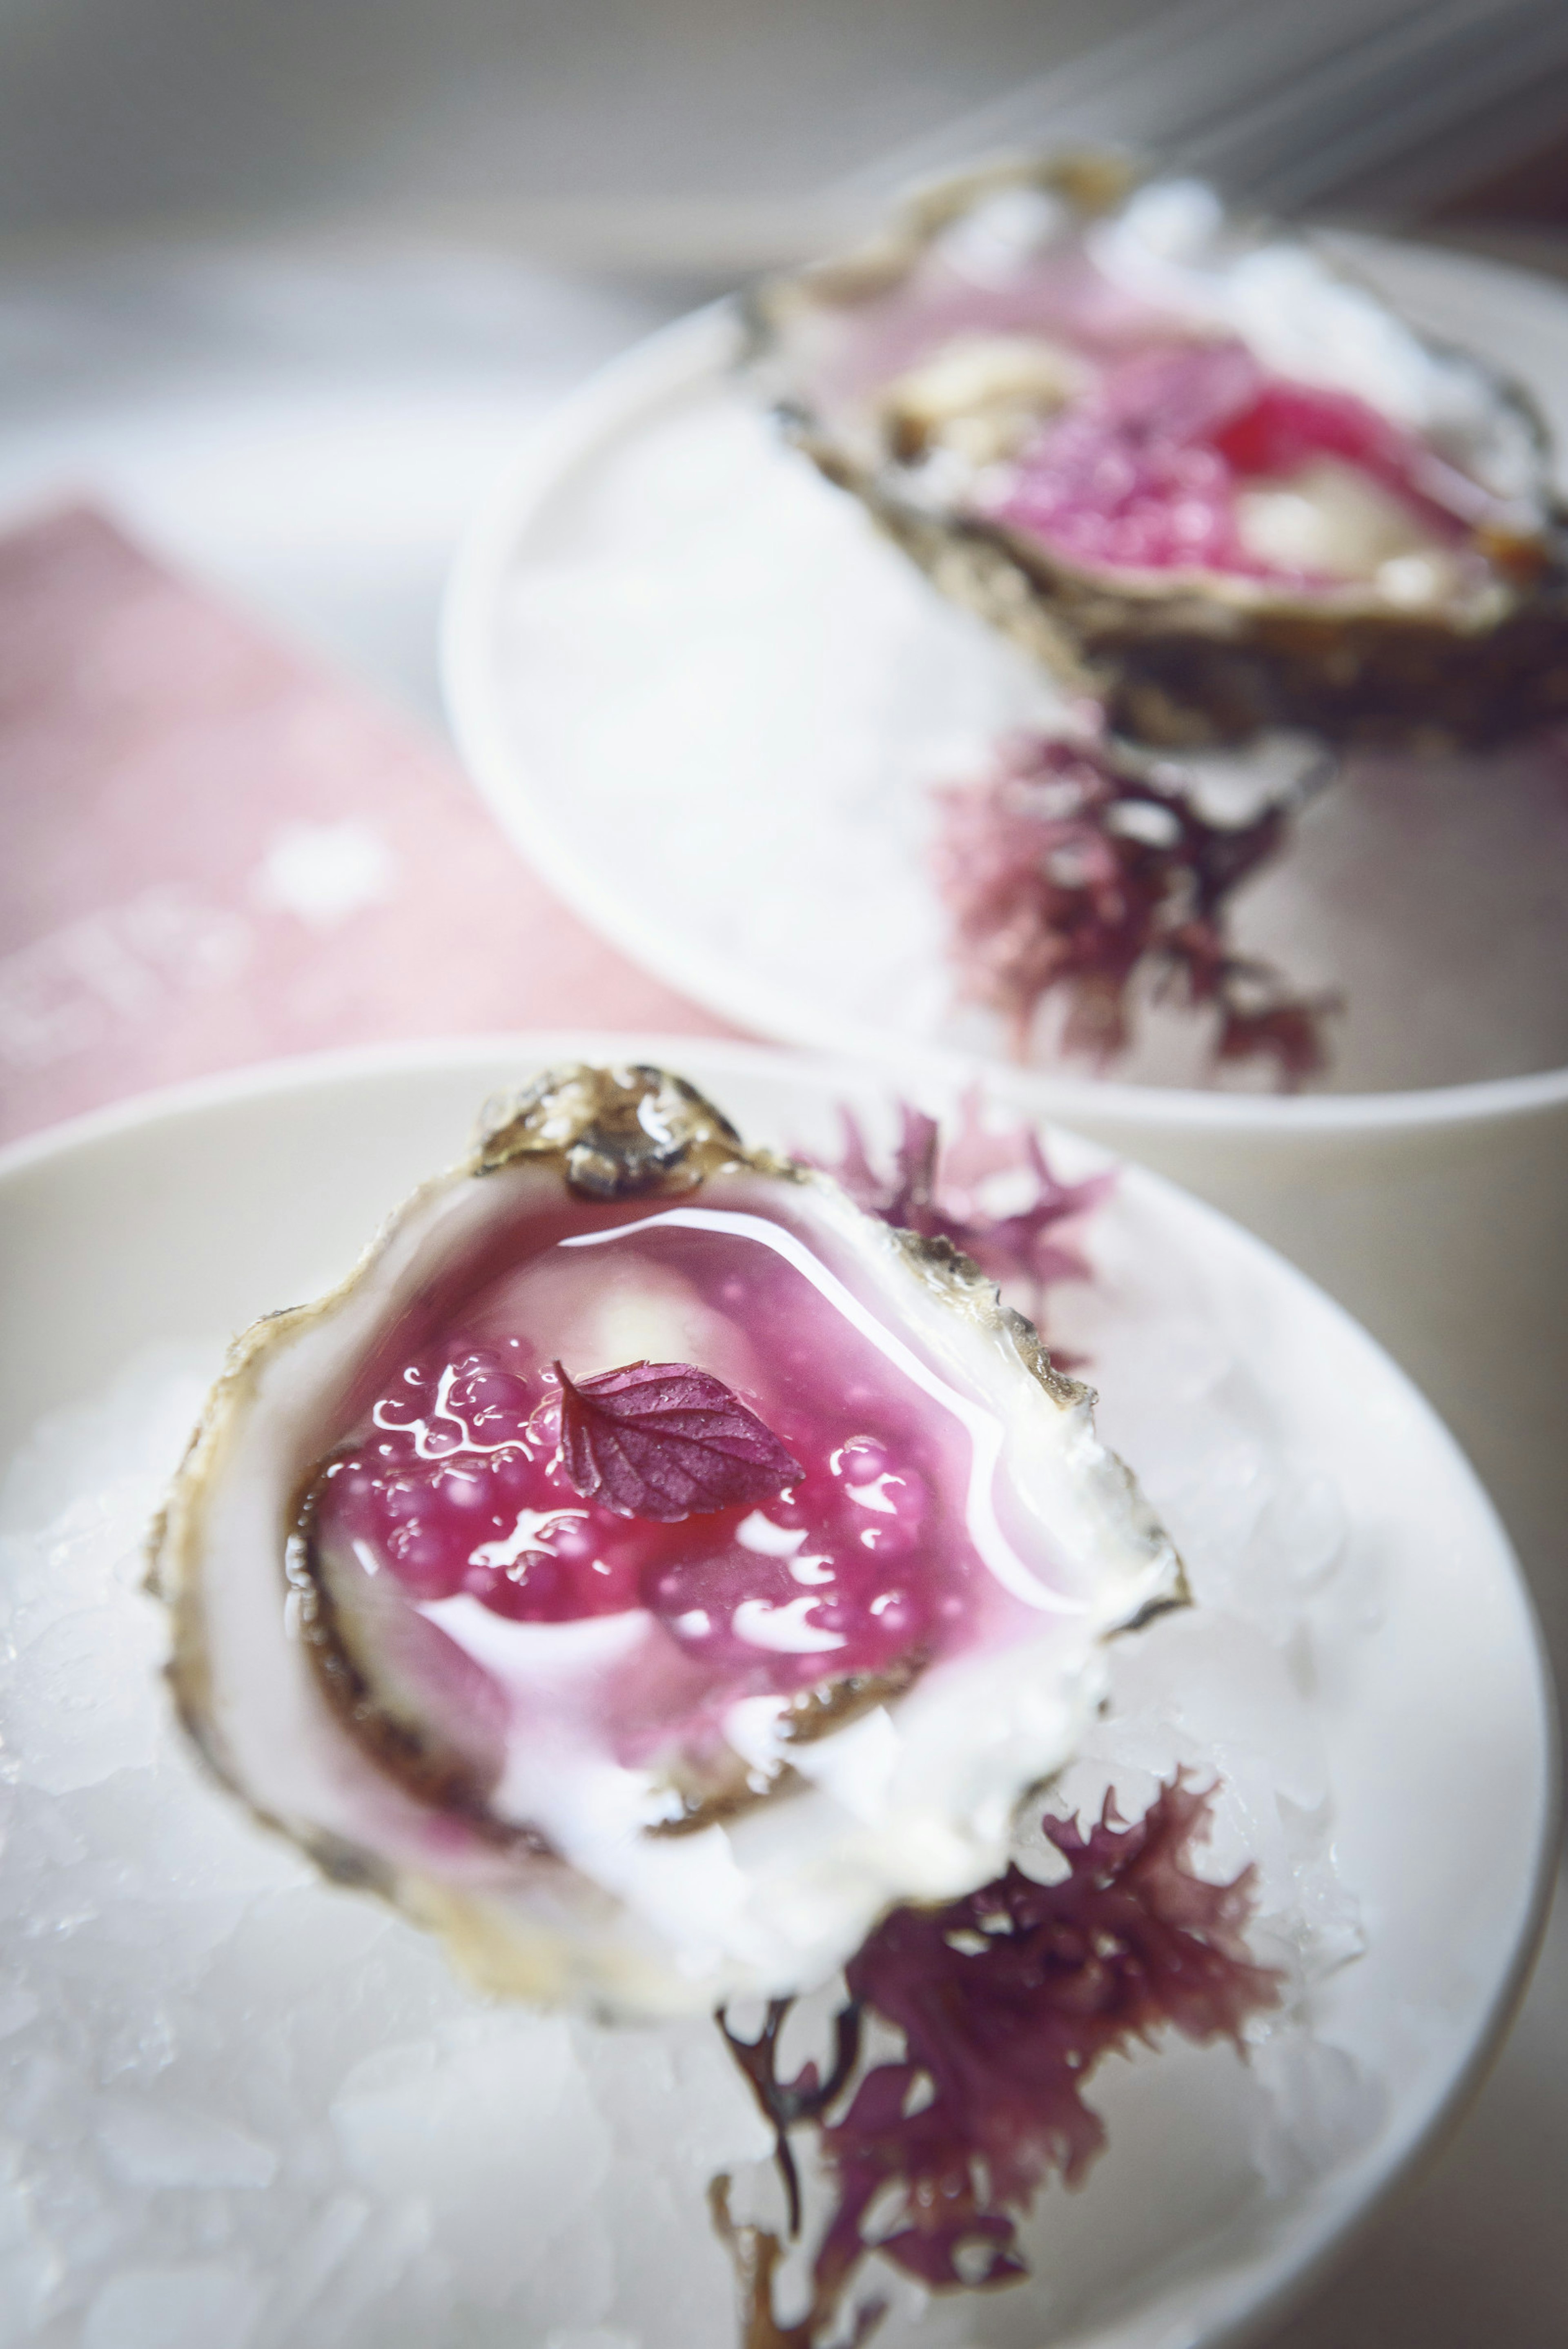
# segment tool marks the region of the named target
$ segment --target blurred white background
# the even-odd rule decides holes
[[[0,0],[0,233],[364,217],[506,222],[534,243],[602,261],[688,250],[718,262],[787,237],[786,212],[876,172],[877,159],[936,160],[985,135],[1011,138],[1048,121],[1180,143],[1194,137],[1206,161],[1231,138],[1248,177],[1264,176],[1282,153],[1292,166],[1270,193],[1385,210],[1431,204],[1551,143],[1568,120],[1568,12],[1555,0]]]
[[[405,204],[793,194],[851,171],[869,157],[1159,11],[1143,0],[5,0],[0,103],[0,212],[12,224]]]

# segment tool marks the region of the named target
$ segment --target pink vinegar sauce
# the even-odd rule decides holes
[[[1357,397],[1269,376],[1239,340],[1148,347],[1109,367],[1090,392],[1068,407],[1027,445],[987,506],[992,516],[1082,564],[1107,569],[1203,570],[1324,588],[1334,583],[1321,574],[1267,563],[1247,549],[1238,531],[1236,500],[1241,490],[1262,481],[1288,481],[1314,461],[1330,458],[1353,467],[1404,502],[1432,535],[1449,542],[1462,537],[1466,518],[1457,508],[1484,502],[1479,488],[1438,463],[1419,440],[1390,423]]]
[[[645,1209],[639,1228],[606,1248],[524,1235],[509,1268],[464,1299],[449,1327],[382,1377],[373,1407],[327,1470],[317,1509],[318,1537],[369,1570],[389,1572],[421,1611],[465,1593],[494,1616],[522,1625],[566,1624],[642,1610],[656,1642],[637,1666],[635,1693],[618,1672],[616,1702],[642,1714],[650,1744],[745,1695],[786,1695],[846,1674],[881,1674],[968,1646],[1020,1609],[981,1562],[967,1523],[972,1438],[799,1269],[755,1240],[725,1231],[685,1229]],[[619,1365],[583,1354],[584,1313],[649,1283],[668,1299],[673,1286],[708,1344],[680,1355],[722,1375],[804,1465],[800,1481],[760,1507],[730,1507],[667,1525],[627,1518],[581,1497],[558,1466],[554,1434],[535,1415],[556,1389],[547,1365],[558,1357],[574,1381]]]

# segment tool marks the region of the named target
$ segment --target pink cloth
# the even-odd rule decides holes
[[[0,538],[0,1135],[12,1136],[140,1090],[283,1053],[458,1031],[574,1025],[736,1033],[635,968],[561,905],[502,836],[449,754],[419,729],[154,562],[96,512],[73,509]]]

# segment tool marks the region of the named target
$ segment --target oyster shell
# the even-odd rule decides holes
[[[153,1537],[153,1582],[173,1614],[171,1682],[182,1717],[217,1775],[340,1879],[375,1888],[437,1932],[479,1981],[501,1992],[636,2016],[701,2008],[742,1989],[785,1993],[826,1979],[892,1902],[956,1896],[997,1872],[1019,1798],[1066,1761],[1102,1695],[1106,1636],[1183,1596],[1179,1564],[1124,1468],[1095,1438],[1089,1391],[1054,1372],[1035,1334],[963,1256],[867,1216],[825,1174],[744,1146],[722,1115],[680,1079],[656,1070],[565,1068],[487,1112],[472,1155],[413,1195],[341,1286],[316,1303],[265,1318],[234,1343]],[[728,1402],[727,1435],[763,1458],[763,1491],[654,1520],[569,1481],[564,1415],[672,1364]]]
[[[1568,549],[1543,428],[1526,398],[1478,359],[1429,343],[1312,246],[1224,217],[1210,191],[1187,181],[1137,186],[1116,162],[1085,157],[985,170],[923,191],[873,245],[764,285],[751,301],[752,364],[797,442],[830,480],[851,491],[934,582],[1106,708],[1116,731],[1161,747],[1240,741],[1270,726],[1308,727],[1334,740],[1487,742],[1568,711]]]

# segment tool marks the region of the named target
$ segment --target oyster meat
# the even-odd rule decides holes
[[[1103,1695],[1106,1636],[1182,1596],[1180,1565],[1123,1466],[1095,1437],[1089,1392],[1054,1371],[1035,1334],[963,1256],[865,1215],[826,1174],[753,1149],[683,1081],[655,1069],[566,1067],[488,1112],[472,1157],[417,1192],[331,1295],[259,1322],[232,1349],[153,1539],[154,1582],[173,1613],[172,1684],[182,1716],[216,1773],[337,1877],[388,1894],[494,1991],[634,2016],[703,2009],[740,1990],[785,1994],[826,1980],[893,1902],[955,1898],[997,1874],[1020,1799],[1066,1762]]]
[[[1478,358],[1431,344],[1313,245],[1227,216],[1210,190],[1191,181],[1136,184],[1119,163],[1094,157],[986,170],[924,191],[874,245],[765,284],[752,300],[752,362],[794,438],[827,477],[851,491],[936,583],[1105,706],[1117,732],[1163,747],[1242,740],[1268,726],[1308,727],[1334,740],[1488,742],[1568,711],[1568,548],[1543,428],[1525,397]]]

